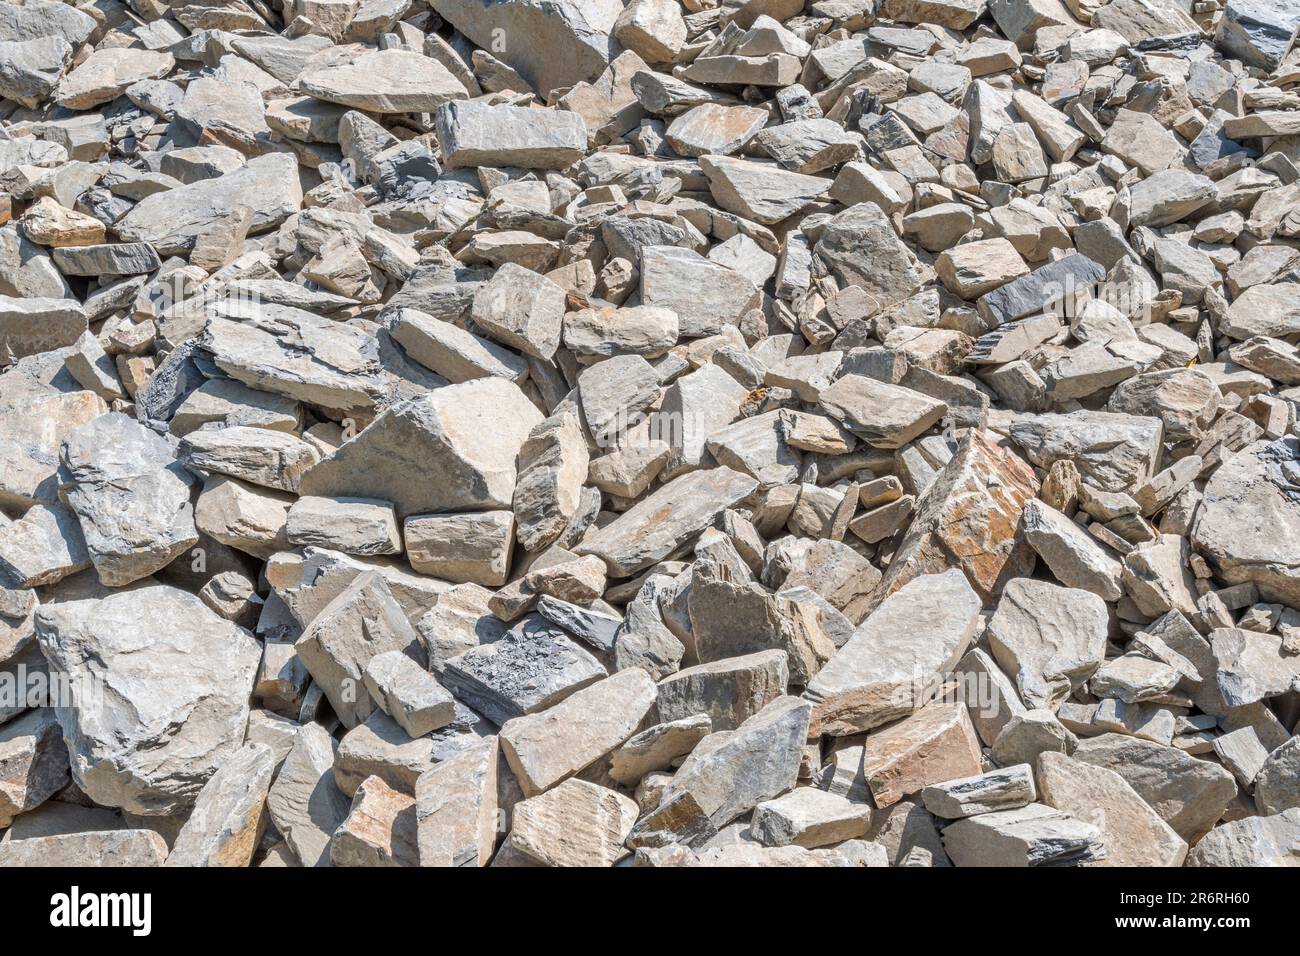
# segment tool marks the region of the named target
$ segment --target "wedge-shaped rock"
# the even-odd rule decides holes
[[[498,640],[477,646],[446,662],[440,681],[457,697],[498,725],[504,725],[509,719],[542,711],[557,704],[576,691],[606,677],[606,671],[593,656],[572,641],[559,629],[536,617],[527,617]]]
[[[694,107],[675,119],[666,130],[666,140],[679,155],[687,157],[714,156],[728,156],[740,150],[765,124],[769,118],[767,111],[745,106],[726,106],[705,103]]]
[[[196,597],[172,586],[152,585],[93,598],[41,606],[36,619],[38,641],[52,671],[69,682],[68,699],[55,709],[70,750],[74,780],[96,803],[146,815],[172,815],[191,807],[204,783],[242,743],[249,712],[249,700],[260,657],[259,647],[247,632],[218,616]]]
[[[1160,419],[1105,412],[1083,410],[1064,414],[1017,415],[1010,426],[1009,434],[1033,464],[1049,469],[1057,460],[1072,460],[1085,481],[1103,491],[1128,491],[1142,486],[1153,474],[1159,459],[1164,428]]]
[[[504,866],[610,867],[627,854],[624,844],[636,821],[638,809],[634,801],[612,790],[581,780],[567,780],[552,790],[515,804],[511,814],[511,829],[493,865]]]
[[[774,847],[794,845],[811,849],[863,838],[867,835],[871,813],[870,805],[813,787],[799,787],[784,795],[758,804],[754,810],[750,832],[762,845]]]
[[[299,77],[297,82],[302,91],[318,99],[373,113],[431,112],[451,100],[466,99],[468,94],[463,85],[437,60],[409,50],[385,49],[364,54],[350,63],[313,69],[310,65]]]
[[[286,532],[289,510],[295,499],[290,494],[256,487],[231,478],[212,476],[206,482],[195,507],[194,518],[198,531],[223,544],[265,560],[289,547]]]
[[[977,775],[982,771],[980,745],[964,704],[934,702],[924,707],[902,720],[869,736],[864,743],[862,773],[876,806],[882,809],[935,783]]]
[[[510,507],[516,485],[516,457],[530,430],[541,421],[542,416],[514,383],[491,377],[437,389],[422,397],[401,402],[388,409],[358,435],[308,471],[301,480],[300,492],[307,495],[380,497],[393,503],[402,517],[415,513]]]
[[[67,786],[69,777],[68,754],[60,725],[53,709],[42,707],[27,712],[16,719],[0,725],[0,824],[8,827],[17,815],[31,811]]]
[[[699,159],[700,166],[708,178],[712,196],[722,208],[756,222],[769,225],[783,221],[815,204],[830,188],[831,180],[787,171],[777,166],[721,156],[704,156]]]
[[[189,252],[199,237],[211,233],[232,210],[244,205],[253,212],[249,233],[256,234],[274,227],[299,210],[303,197],[294,155],[274,152],[252,159],[240,168],[213,179],[208,179],[150,195],[139,202],[113,227],[120,239],[127,242],[149,242],[161,256]]]
[[[624,7],[616,0],[452,0],[435,0],[432,6],[439,15],[482,49],[496,51],[500,59],[514,69],[546,100],[553,90],[596,78],[619,51],[611,32]],[[498,38],[527,38],[522,42],[506,42],[503,49]]]
[[[329,865],[329,847],[331,836],[348,815],[350,799],[336,786],[332,771],[338,744],[322,725],[312,722],[302,725],[268,795],[267,804],[269,816],[301,864],[308,867]]]
[[[377,777],[388,785],[408,795],[413,794],[415,784],[420,775],[436,762],[434,737],[430,736],[413,738],[394,720],[381,710],[375,709],[364,722],[346,733],[340,743],[333,770],[334,781],[345,795],[354,797],[365,782],[372,777]]]
[[[961,244],[940,254],[935,262],[935,269],[947,290],[968,300],[973,300],[1029,272],[1028,267],[1013,245],[1007,240],[1001,237]]]
[[[700,740],[712,732],[712,723],[707,714],[702,713],[674,721],[657,724],[633,736],[611,754],[609,774],[614,781],[626,786],[634,786],[648,773],[670,767],[675,760],[688,754]]]
[[[632,735],[655,701],[655,685],[651,678],[640,668],[631,668],[575,692],[559,703],[543,711],[509,720],[501,729],[500,738],[503,751],[526,796],[533,796],[572,776],[612,751]]]
[[[1066,866],[1084,864],[1104,858],[1106,851],[1103,834],[1093,825],[1081,821],[1067,813],[1036,802],[1023,808],[979,815],[962,820],[946,828],[943,834],[944,847],[955,866],[982,867],[1004,866],[1009,867]]]
[[[0,527],[0,578],[7,587],[30,588],[53,583],[91,566],[91,559],[86,547],[77,516],[67,508],[34,504],[20,519]],[[7,656],[0,652],[0,661]]]
[[[527,375],[527,361],[513,351],[450,323],[436,319],[414,309],[400,309],[391,330],[393,337],[413,359],[455,384],[489,376],[496,376],[518,383]]]
[[[436,127],[444,164],[450,168],[512,166],[535,169],[563,169],[583,158],[586,150],[588,131],[582,117],[578,113],[549,109],[536,109],[503,105],[493,106],[478,102],[453,103],[439,107],[436,118]]]
[[[1070,814],[1080,821],[1093,824],[1102,832],[1107,857],[1094,863],[1100,866],[1181,866],[1187,854],[1187,844],[1118,773],[1104,767],[1092,765],[1059,753],[1048,752],[1039,755],[1037,773],[1042,802]]]
[[[1183,839],[1192,844],[1202,837],[1219,819],[1237,791],[1237,783],[1228,771],[1213,762],[1195,758],[1176,748],[1129,736],[1110,733],[1081,741],[1073,754],[1075,760],[1112,770],[1120,775],[1153,810]]]
[[[1124,594],[1121,582],[1122,566],[1116,558],[1078,525],[1060,512],[1035,498],[1026,504],[1023,522],[1025,539],[1059,581],[1070,588],[1088,591],[1108,601],[1117,601]]]
[[[427,770],[417,779],[415,787],[415,805],[419,862],[422,867],[487,866],[495,849],[498,825],[498,772],[499,752],[497,736],[489,737]]]
[[[1019,532],[1022,510],[1038,491],[1038,481],[1031,468],[1010,450],[1000,446],[992,434],[974,428],[917,503],[915,515],[878,589],[875,600],[883,599],[919,575],[941,573],[954,564],[962,570],[982,601],[988,601],[1008,579],[1029,573],[1034,558]]]
[[[960,570],[953,568],[943,573],[919,576],[884,600],[808,684],[803,696],[815,704],[810,733],[844,735],[864,732],[908,714],[926,702],[920,695],[934,689],[965,653],[974,634],[979,617],[981,601]]]
[[[825,411],[870,445],[881,448],[899,448],[939,421],[947,411],[947,405],[919,392],[861,375],[847,374],[820,392],[819,403]]]
[[[1058,587],[1050,583],[1026,578],[1017,578],[1007,583],[987,630],[990,647],[999,665],[1015,679],[1021,697],[1029,707],[1054,709],[1093,674],[1103,661],[1108,629],[1108,611],[1104,601],[1096,595],[1080,589]]]
[[[706,528],[712,525],[723,512],[748,498],[759,485],[754,479],[726,467],[692,472],[667,483],[608,525],[585,538],[575,549],[578,554],[594,554],[604,559],[614,577],[627,577],[677,553]]]
[[[812,706],[798,698],[783,696],[774,700],[733,730],[715,732],[700,742],[675,774],[661,797],[661,807],[683,792],[690,792],[714,827],[719,828],[751,810],[759,803],[792,789],[796,781]]]
[[[288,433],[250,426],[233,426],[224,428],[201,428],[191,432],[181,440],[178,457],[194,469],[228,475],[251,483],[284,491],[296,492],[303,473],[321,458],[316,448],[302,439]]]
[[[997,811],[1017,809],[1037,800],[1032,768],[1025,763],[969,777],[948,781],[928,786],[921,792],[926,809],[935,816],[947,819],[959,819]]]
[[[1300,461],[1300,440],[1290,436],[1271,442],[1261,441],[1228,458],[1210,477],[1191,535],[1191,542],[1211,564],[1219,578],[1229,584],[1253,583],[1259,587],[1262,598],[1294,606],[1300,603],[1300,576],[1296,569],[1300,561],[1300,499],[1293,489],[1292,474]]]
[[[383,579],[376,571],[361,575],[320,611],[294,645],[298,656],[324,694],[345,728],[353,728],[366,719],[376,706],[365,685],[364,674],[371,658],[388,651],[419,653],[418,637]]]
[[[594,307],[566,314],[564,318],[563,340],[566,347],[580,355],[607,357],[629,353],[652,357],[662,354],[676,344],[679,334],[679,323],[676,313],[669,309],[655,306],[636,306],[626,308]]]
[[[276,765],[275,754],[268,745],[248,743],[229,757],[203,787],[196,800],[193,810],[178,834],[166,862],[167,866],[244,867],[249,866],[259,845],[265,825],[266,802]]]

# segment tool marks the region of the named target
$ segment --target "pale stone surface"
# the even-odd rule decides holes
[[[582,780],[568,780],[548,792],[520,802],[513,807],[511,828],[493,866],[611,866],[628,853],[623,845],[637,818],[637,807],[634,801],[616,792]]]
[[[871,810],[868,806],[813,787],[800,787],[785,795],[758,804],[754,811],[750,832],[765,846],[800,846],[811,849],[866,837]]]
[[[417,653],[418,638],[384,579],[373,571],[359,576],[318,612],[294,645],[300,659],[326,696],[345,727],[352,728],[364,720],[377,706],[362,678],[372,657],[389,651]]]
[[[1236,783],[1229,772],[1213,763],[1188,756],[1175,748],[1116,734],[1103,735],[1081,741],[1073,756],[1077,760],[1114,771],[1122,777],[1182,839],[1192,844],[1207,832],[1218,820],[1236,792]]]
[[[1103,660],[1108,629],[1107,610],[1104,602],[1094,594],[1076,588],[1061,588],[1046,582],[1018,578],[1008,583],[986,632],[993,655],[1006,672],[1015,679],[1021,697],[1029,707],[1055,707],[1093,675]]]
[[[639,668],[631,668],[575,692],[559,703],[541,712],[514,718],[502,726],[500,736],[503,751],[526,796],[534,796],[582,770],[626,741],[636,729],[655,701],[655,686],[649,675]]]
[[[496,844],[498,821],[498,773],[499,751],[497,737],[491,736],[425,771],[417,780],[415,786],[415,806],[419,862],[421,866],[486,866],[491,858]]]
[[[1078,820],[1095,825],[1102,832],[1107,852],[1106,857],[1093,865],[1104,866],[1181,866],[1187,854],[1187,844],[1118,773],[1104,767],[1090,765],[1061,754],[1048,752],[1038,757],[1037,774],[1042,802],[1070,814]]]
[[[783,696],[775,699],[734,729],[717,731],[700,742],[673,777],[661,800],[661,807],[683,791],[691,794],[716,829],[749,811],[762,801],[782,794],[794,787],[812,706],[796,698]]]
[[[809,683],[803,695],[814,703],[811,732],[841,735],[863,732],[906,715],[925,702],[919,696],[924,688],[951,669],[966,651],[975,631],[980,609],[979,598],[959,570],[952,569],[942,574],[918,576],[881,603]]]
[[[417,829],[415,802],[410,796],[394,790],[379,778],[372,776],[365,780],[358,789],[347,817],[332,836],[330,846],[330,861],[333,866],[381,867],[418,865]]]
[[[304,723],[266,798],[266,812],[303,866],[328,866],[330,838],[348,813],[348,798],[334,783],[334,757],[338,744],[319,723]]]
[[[497,379],[481,379],[436,390],[423,397],[394,405],[354,438],[306,472],[299,486],[302,494],[322,496],[349,495],[379,497],[392,502],[401,515],[469,508],[510,507],[516,480],[516,457],[531,428],[542,419],[515,384]]]
[[[270,747],[251,742],[229,757],[207,782],[199,794],[192,812],[177,836],[166,862],[167,866],[197,866],[240,867],[249,865],[258,846],[265,823],[265,807],[275,765],[274,755]]]
[[[36,614],[37,638],[53,672],[67,676],[72,699],[55,709],[69,746],[74,780],[98,803],[148,815],[168,815],[191,807],[205,782],[242,743],[249,710],[248,701],[260,655],[249,633],[219,617],[194,596],[167,585],[152,585],[94,598],[43,606]],[[99,693],[95,685],[101,680],[114,689],[112,694]],[[153,621],[167,621],[167,628],[155,629]]]
[[[41,841],[55,863],[171,863],[265,865],[901,866],[1294,863],[1296,695],[1300,688],[1296,410],[1300,404],[1296,15],[1286,0],[243,0],[0,2],[0,683],[81,671],[106,695],[0,700],[0,844]]]
[[[979,815],[962,820],[945,829],[943,837],[945,849],[956,866],[999,866],[1022,867],[1077,865],[1104,859],[1106,852],[1103,835],[1095,826],[1081,821],[1069,814],[1038,803],[1033,803],[1023,808]]]

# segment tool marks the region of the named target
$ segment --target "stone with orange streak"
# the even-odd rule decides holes
[[[980,774],[982,770],[980,745],[964,704],[935,702],[917,711],[905,719],[870,735],[864,743],[862,772],[876,806],[883,809],[932,784]]]
[[[1021,514],[1027,502],[1036,496],[1040,483],[1032,468],[1012,451],[999,445],[996,436],[982,429],[969,432],[956,453],[918,502],[915,516],[896,555],[872,597],[875,605],[919,575],[941,573],[949,567],[959,567],[986,605],[1009,579],[1030,573],[1035,559],[1020,530]]]

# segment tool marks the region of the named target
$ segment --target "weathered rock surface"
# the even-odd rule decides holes
[[[252,687],[259,657],[256,644],[246,631],[220,618],[193,595],[168,585],[151,585],[107,595],[44,606],[36,613],[37,638],[53,672],[67,677],[71,699],[54,709],[68,744],[74,780],[95,802],[145,815],[168,815],[191,808],[206,780],[242,745]],[[155,628],[156,621],[168,622],[165,628]]]

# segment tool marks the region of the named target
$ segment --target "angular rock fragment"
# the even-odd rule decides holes
[[[1035,801],[1037,796],[1032,770],[1028,765],[1019,765],[967,778],[953,780],[928,786],[921,793],[927,810],[936,816],[947,819],[960,819],[984,813],[1017,809]]]
[[[906,715],[926,702],[918,696],[954,667],[965,652],[975,630],[980,604],[978,597],[960,570],[952,569],[942,574],[918,576],[884,600],[808,684],[803,696],[814,703],[811,732],[841,735],[862,732]]]
[[[510,506],[516,482],[516,457],[531,428],[542,419],[515,384],[493,378],[448,386],[391,407],[359,434],[303,474],[299,490],[304,495],[378,497],[392,502],[401,516],[429,512]]]
[[[917,711],[905,719],[870,735],[864,745],[862,772],[876,807],[887,807],[936,783],[975,775],[981,772],[979,742],[964,705],[935,702]]]
[[[1023,867],[1079,865],[1104,859],[1106,851],[1103,834],[1094,826],[1081,821],[1069,814],[1037,802],[1021,808],[979,815],[962,820],[945,829],[943,837],[945,850],[956,866],[1000,866]]]
[[[568,780],[546,793],[534,796],[515,805],[511,815],[511,828],[493,866],[611,866],[628,853],[623,845],[637,819],[637,806],[631,799],[616,792],[582,780]]]
[[[258,743],[249,743],[228,758],[200,791],[192,812],[177,836],[166,862],[167,866],[201,866],[240,867],[249,865],[258,846],[266,822],[265,813],[267,796],[275,767],[274,755],[270,748]]]
[[[66,678],[71,698],[54,709],[67,741],[75,781],[97,803],[147,815],[169,815],[191,807],[207,779],[242,745],[252,687],[260,655],[252,636],[209,610],[197,597],[168,585],[153,585],[41,607],[36,616],[37,638],[53,672]],[[113,693],[102,693],[99,681],[113,687]],[[166,628],[154,627],[156,621],[166,621]]]

